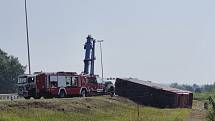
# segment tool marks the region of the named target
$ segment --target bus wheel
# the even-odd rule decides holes
[[[61,90],[59,94],[60,99],[61,98],[64,98],[66,95],[64,90]]]

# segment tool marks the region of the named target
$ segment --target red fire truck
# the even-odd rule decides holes
[[[96,93],[101,93],[105,92],[105,84],[101,83],[98,83],[98,76],[93,75],[93,76],[82,74],[78,74],[74,72],[65,72],[47,73],[39,72],[41,73],[37,73],[29,75],[23,75],[19,76],[18,81],[18,94],[26,99],[28,99],[32,97],[36,99],[43,97],[45,98],[56,97],[62,97],[60,98],[71,96],[78,96],[76,95],[85,96],[92,95]]]

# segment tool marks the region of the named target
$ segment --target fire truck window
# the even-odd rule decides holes
[[[34,82],[34,77],[29,77],[28,79],[28,83]]]
[[[26,83],[26,77],[21,77],[18,79],[18,83]]]
[[[91,83],[97,83],[96,79],[89,79],[88,82]]]
[[[57,81],[51,81],[51,87],[57,87],[58,86]]]
[[[72,77],[71,82],[71,86],[77,86],[78,84],[77,85],[78,79],[78,77]]]
[[[66,86],[71,86],[71,77],[66,77]]]

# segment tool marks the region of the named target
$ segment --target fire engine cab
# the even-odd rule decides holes
[[[41,73],[37,73],[30,75],[23,75],[19,76],[18,83],[18,94],[22,96],[27,99],[31,98],[32,97],[36,99],[43,97],[45,98],[54,97],[61,97],[61,98],[65,97],[78,95],[83,96],[93,95],[96,93],[101,93],[105,91],[105,87],[103,83],[98,83],[98,76],[93,76],[81,74],[78,74],[74,72],[65,72],[47,73],[39,72]]]

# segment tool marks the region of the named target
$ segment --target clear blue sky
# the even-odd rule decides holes
[[[174,82],[191,84],[193,83],[206,84],[215,82],[215,13],[215,0],[122,0],[28,0],[30,44],[31,49],[32,71],[74,71],[81,72],[83,69],[83,63],[84,53],[83,46],[87,35],[90,34],[96,39],[102,39],[106,41],[103,43],[104,67],[105,77],[136,77],[145,80],[149,80],[162,83],[170,83]],[[27,66],[27,57],[24,10],[24,0],[0,0],[0,48],[12,55],[19,57],[21,63]],[[100,62],[99,49],[97,45],[96,73],[101,74],[100,67]]]

